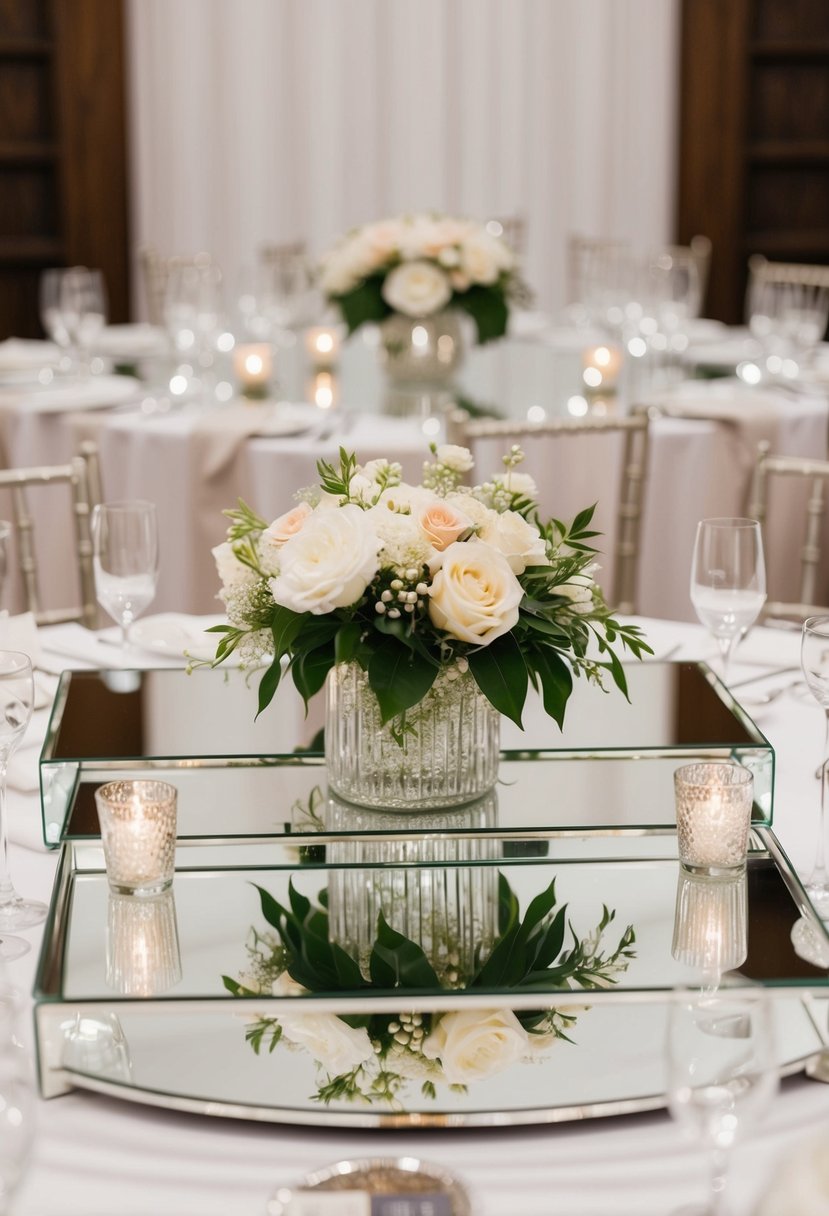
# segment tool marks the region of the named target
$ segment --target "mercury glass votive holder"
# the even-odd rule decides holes
[[[174,872],[177,812],[177,791],[174,786],[153,779],[114,780],[98,788],[95,793],[106,869],[110,890],[123,895],[157,895],[171,886]]]
[[[678,853],[682,867],[692,873],[714,876],[725,875],[745,865],[753,800],[753,775],[746,767],[730,763],[698,762],[677,768],[674,775]]]

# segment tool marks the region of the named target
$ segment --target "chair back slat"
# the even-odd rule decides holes
[[[5,470],[0,470],[0,488],[10,489],[16,540],[17,557],[26,609],[33,614],[38,624],[51,624],[77,620],[91,628],[96,627],[98,614],[94,582],[93,551],[90,522],[91,509],[87,474],[88,460],[94,458],[97,469],[97,449],[88,444],[86,456],[76,456],[66,465],[44,466]],[[47,609],[43,606],[39,582],[34,520],[29,504],[29,495],[40,488],[64,485],[68,488],[72,510],[72,527],[81,602],[80,606]]]
[[[619,613],[635,613],[638,597],[638,575],[642,514],[648,465],[649,417],[646,411],[638,411],[627,416],[610,418],[556,419],[535,422],[516,420],[473,419],[463,410],[453,410],[447,418],[447,441],[473,449],[476,440],[502,438],[509,443],[546,437],[563,441],[578,436],[620,434],[623,442],[621,483],[616,511],[615,565],[610,603]]]

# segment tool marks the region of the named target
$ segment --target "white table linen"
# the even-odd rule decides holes
[[[708,1165],[700,1148],[683,1142],[680,1132],[665,1113],[553,1126],[498,1130],[384,1133],[311,1130],[180,1115],[78,1092],[38,1105],[39,1129],[29,1170],[13,1209],[18,1216],[138,1216],[263,1216],[268,1195],[279,1185],[294,1183],[304,1172],[347,1156],[413,1155],[438,1162],[455,1172],[469,1189],[476,1216],[547,1216],[552,1210],[572,1216],[663,1216],[681,1203],[704,1198]],[[812,773],[822,745],[822,715],[816,704],[785,694],[756,712],[758,722],[777,750],[775,830],[800,871],[807,874],[813,857],[819,789]],[[829,1089],[801,1077],[787,1080],[763,1124],[734,1152],[729,1190],[735,1216],[749,1216],[783,1157],[829,1119]],[[36,795],[10,791],[11,861],[15,883],[28,895],[47,897],[57,858],[38,847],[39,809]],[[755,629],[738,652],[732,679],[757,675],[771,665],[796,665],[799,635]],[[680,643],[679,657],[712,657],[712,642],[700,627],[656,620],[644,623],[658,655]],[[90,642],[70,626],[41,631],[43,648],[79,653],[87,661]],[[36,961],[34,952],[9,966],[10,978],[28,993]],[[789,677],[773,675],[746,688],[746,696],[774,686]],[[31,729],[31,738],[45,729],[46,710],[40,710]],[[164,660],[152,654],[148,665],[163,665]]]

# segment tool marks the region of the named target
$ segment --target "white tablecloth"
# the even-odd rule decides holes
[[[683,1142],[678,1128],[662,1113],[547,1127],[484,1131],[350,1133],[228,1122],[162,1112],[77,1092],[39,1105],[39,1129],[31,1163],[14,1210],[17,1216],[189,1216],[263,1216],[267,1196],[278,1186],[292,1183],[306,1171],[348,1156],[416,1155],[454,1170],[470,1190],[475,1216],[547,1216],[553,1211],[572,1216],[663,1216],[681,1203],[703,1199],[708,1171],[703,1152]],[[777,750],[775,829],[799,870],[806,874],[813,858],[819,789],[813,775],[822,744],[822,716],[816,705],[787,693],[756,712],[757,721]],[[787,1080],[761,1127],[737,1149],[732,1163],[730,1192],[735,1216],[748,1216],[780,1161],[829,1120],[829,1089],[803,1078]],[[757,629],[744,641],[732,679],[761,673],[764,663],[797,664],[798,635]],[[57,855],[15,845],[10,852],[17,889],[34,896],[48,896]],[[681,641],[681,657],[712,657],[712,644],[699,627],[654,621],[647,626],[657,654]],[[36,795],[11,791],[10,820],[13,839],[34,842],[39,814]],[[36,959],[32,953],[8,967],[12,980],[28,993]],[[88,644],[78,649],[70,626],[50,631],[49,644],[88,655]],[[793,679],[791,673],[749,686],[752,692]],[[29,741],[45,726],[41,710]]]

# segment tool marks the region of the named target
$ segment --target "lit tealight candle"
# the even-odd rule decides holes
[[[266,344],[238,345],[234,351],[233,363],[235,375],[243,395],[250,398],[262,398],[267,396],[273,368],[272,352],[270,346]]]
[[[308,388],[308,398],[321,410],[330,410],[336,406],[338,401],[337,380],[333,373],[329,371],[318,371],[310,380]]]
[[[694,763],[680,767],[675,773],[676,818],[679,858],[682,866],[693,873],[714,875],[731,871],[745,864],[753,799],[753,776],[750,770],[740,765],[727,763]]]
[[[151,779],[113,780],[94,791],[109,887],[121,895],[158,894],[171,886],[174,872],[177,814],[177,789],[169,784]]]
[[[340,340],[338,332],[334,328],[319,326],[306,331],[306,346],[312,365],[319,370],[331,368],[337,361],[339,354]]]
[[[618,347],[609,345],[601,345],[585,349],[582,358],[583,369],[582,376],[585,386],[590,390],[602,389],[606,392],[612,392],[616,388],[622,361],[621,351]]]

